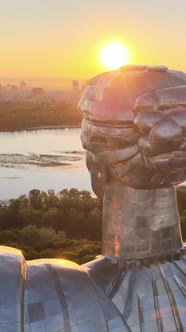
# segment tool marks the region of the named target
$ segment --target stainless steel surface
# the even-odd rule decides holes
[[[127,270],[123,269],[119,270],[117,265],[111,265],[108,258],[104,257],[101,259],[87,264],[88,272],[90,276],[94,281],[109,297],[115,305],[121,315],[122,319],[128,326],[128,331],[181,331],[186,328],[185,315],[186,317],[186,293],[185,282],[186,284],[185,267],[186,260],[184,256],[178,261],[169,262],[165,261],[163,264],[158,261],[148,267],[135,268]],[[106,276],[105,271],[110,271]]]
[[[68,261],[49,259],[26,262],[18,250],[6,247],[0,247],[0,260],[1,264],[0,275],[0,331],[5,332],[102,332],[117,331],[121,332],[140,331],[184,331],[186,327],[186,255],[182,254],[179,260],[166,261],[162,263],[157,259],[148,266],[143,265],[133,268],[120,268],[118,260],[113,263],[112,257],[104,256],[89,263],[81,266]]]
[[[117,256],[121,259],[134,259],[163,255],[181,248],[183,246],[181,239],[178,214],[176,206],[177,206],[175,190],[172,186],[167,188],[147,190],[135,189],[122,185],[120,181],[112,179],[105,185],[105,191],[103,205],[103,255]]]
[[[182,246],[174,185],[183,182],[186,177],[186,74],[175,71],[171,71],[164,67],[128,66],[119,71],[103,74],[90,80],[88,89],[81,98],[79,106],[84,118],[82,126],[82,143],[87,152],[87,165],[90,172],[93,189],[98,196],[103,197],[103,254],[118,257],[122,259],[135,259],[158,255],[165,255],[169,252],[179,250]],[[116,92],[110,96],[108,89]]]
[[[186,331],[186,249],[182,244],[174,185],[186,178],[186,75],[180,72],[170,71],[165,67],[127,66],[120,70],[104,74],[92,79],[80,102],[79,106],[85,118],[82,125],[82,142],[87,151],[87,165],[90,172],[93,189],[103,200],[103,256],[82,266],[62,259],[45,259],[26,262],[20,250],[7,247],[0,247],[0,332],[182,332]]]

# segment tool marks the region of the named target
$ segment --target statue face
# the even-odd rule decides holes
[[[122,122],[116,120],[116,114],[113,115],[114,121],[99,121],[99,109],[96,114],[96,121],[89,119],[84,119],[82,126],[82,142],[85,149],[87,149],[87,165],[91,175],[93,189],[98,196],[102,196],[104,191],[104,185],[111,177],[120,181],[125,185],[138,189],[152,189],[164,187],[183,182],[186,177],[186,85],[167,88],[157,89],[136,98],[131,106],[130,111],[133,115],[133,120]],[[109,119],[112,117],[109,113]]]
[[[185,180],[186,176],[186,85],[184,86],[164,89],[149,93],[137,99],[133,109],[135,115],[134,124],[139,134],[138,143],[139,151],[141,154],[141,163],[144,167],[144,169],[153,172],[152,176],[154,177],[155,181],[151,177],[150,181],[153,186],[161,187],[179,183]]]

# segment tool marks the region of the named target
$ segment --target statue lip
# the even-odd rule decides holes
[[[176,171],[182,170],[186,168],[186,151],[172,151],[174,152],[160,154],[156,156],[146,157],[148,156],[142,156],[143,162],[147,168],[155,169],[156,170],[174,171],[178,170]]]
[[[120,128],[135,128],[134,122],[130,120],[126,121],[104,121],[92,120],[88,118],[85,117],[87,122],[89,122],[89,123],[94,125],[95,126],[107,127]]]

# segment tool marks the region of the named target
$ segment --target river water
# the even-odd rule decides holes
[[[48,130],[44,129],[40,130],[9,132],[0,132],[0,200],[4,200],[18,197],[19,195],[26,194],[33,189],[38,189],[46,191],[49,189],[54,189],[56,193],[65,188],[73,188],[84,189],[92,192],[91,188],[89,175],[85,165],[85,152],[81,146],[80,135],[80,129],[69,129],[52,129]]]
[[[11,198],[17,198],[19,195],[26,194],[33,189],[37,189],[46,191],[49,189],[54,189],[56,193],[65,188],[76,188],[80,190],[84,189],[92,192],[89,175],[85,165],[85,152],[82,147],[80,138],[81,130],[77,128],[71,129],[47,129],[27,131],[5,132],[0,132],[0,200],[7,200]]]

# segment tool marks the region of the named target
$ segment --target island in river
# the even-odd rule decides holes
[[[74,155],[66,155],[71,152],[65,152],[64,151],[64,155],[58,155],[42,154],[30,153],[26,155],[22,154],[14,153],[16,154],[10,153],[12,154],[0,154],[0,166],[10,167],[14,167],[22,165],[30,165],[42,167],[50,167],[63,166],[67,166],[71,165],[72,162],[82,160],[82,156],[80,156],[85,154],[85,152],[81,151],[72,151],[71,153]],[[78,154],[78,156],[74,156],[77,154]]]
[[[80,137],[81,132],[80,128],[67,128],[63,129],[47,129],[33,130],[13,131],[9,132],[3,131],[0,132],[0,185],[1,189],[0,194],[0,199],[4,200],[17,197],[28,192],[33,189],[37,189],[46,191],[51,188],[58,192],[64,188],[70,188],[75,187],[82,191],[84,189],[92,192],[88,172],[85,165],[85,152],[82,147]]]

